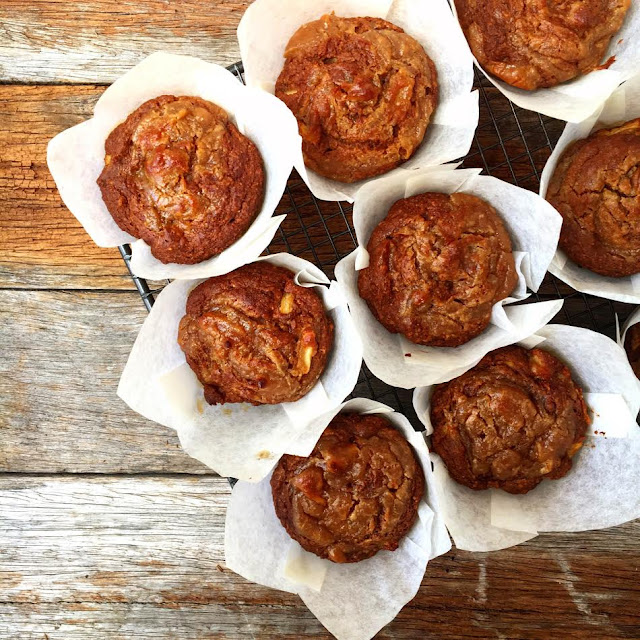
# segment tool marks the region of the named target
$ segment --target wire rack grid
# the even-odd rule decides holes
[[[480,120],[472,146],[462,166],[482,168],[487,174],[537,192],[543,168],[564,127],[563,122],[515,106],[494,87],[484,76],[476,71],[475,86],[480,92]],[[316,199],[294,170],[275,214],[287,214],[267,253],[288,252],[308,260],[321,267],[328,277],[333,278],[335,264],[357,246],[352,220],[352,205],[342,202],[327,202]],[[530,300],[564,299],[563,309],[552,321],[595,330],[615,339],[616,313],[622,323],[632,310],[632,306],[577,292],[548,272],[539,290]],[[384,403],[405,414],[417,429],[422,428],[412,407],[412,391],[391,387],[374,376],[364,364],[352,397],[367,397]],[[156,295],[166,283],[150,283],[132,274],[130,267],[131,252],[128,245],[122,245],[120,251],[145,306],[150,311]],[[236,63],[228,69],[244,82],[242,63]]]

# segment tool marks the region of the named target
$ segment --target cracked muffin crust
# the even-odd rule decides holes
[[[635,119],[617,127],[599,130],[585,139],[574,142],[563,154],[550,181],[546,198],[563,216],[559,246],[576,264],[604,276],[623,277],[640,272],[640,119]]]
[[[205,398],[209,404],[247,402],[255,405],[297,401],[310,391],[324,370],[333,342],[333,325],[324,308],[322,300],[314,290],[296,285],[293,272],[263,261],[242,266],[230,273],[208,279],[196,287],[188,296],[185,315],[179,325],[178,342],[186,356],[187,362],[203,385]]]
[[[640,324],[638,323],[631,326],[628,330],[625,337],[624,347],[630,364],[636,376],[640,379]]]
[[[473,53],[481,66],[488,72],[512,86],[527,90],[554,86],[596,69],[602,62],[611,38],[620,30],[631,0],[455,0],[459,21]]]
[[[272,475],[271,484],[276,514],[289,535],[308,551],[337,563],[358,562],[374,555],[381,550],[395,550],[416,519],[419,503],[424,492],[424,477],[421,465],[408,441],[380,415],[339,414],[329,424],[308,458],[286,455],[281,458]]]
[[[419,43],[397,26],[378,18],[342,18],[331,14],[301,26],[286,45],[284,67],[277,80],[275,91],[296,116],[303,141],[303,153],[306,166],[322,176],[349,183],[384,173],[410,158],[422,140],[438,99],[438,86],[435,66]]]
[[[482,332],[489,324],[493,305],[508,296],[514,289],[518,279],[509,236],[496,210],[484,200],[468,194],[424,193],[397,201],[374,230],[367,245],[370,258],[369,266],[359,272],[358,284],[360,296],[365,300],[376,319],[390,332],[403,334],[412,342],[423,345],[454,347],[465,343]]]
[[[193,264],[211,258],[230,246],[244,234],[260,210],[264,198],[265,178],[262,157],[253,142],[239,132],[223,109],[212,103],[196,97],[164,95],[145,102],[108,135],[105,145],[105,166],[97,181],[107,208],[120,228],[148,244],[153,255],[163,263]]]
[[[475,490],[498,488],[514,494],[527,493],[545,479],[557,479],[566,475],[572,467],[572,459],[582,446],[590,420],[581,390],[572,379],[567,367],[547,351],[537,348],[528,350],[514,344],[489,353],[473,368],[450,382],[436,386],[431,399],[432,448],[442,458],[453,480]]]

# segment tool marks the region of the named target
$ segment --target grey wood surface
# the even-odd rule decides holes
[[[295,596],[253,585],[225,568],[223,549],[224,510],[230,489],[225,479],[209,476],[162,476],[42,475],[7,474],[0,476],[0,586],[0,636],[60,640],[83,638],[327,638],[327,634]],[[640,551],[640,524],[634,523],[609,530],[576,535],[544,535],[528,544],[498,553],[474,554],[454,551],[431,562],[419,594],[378,638],[632,638],[637,630],[637,610],[632,608],[637,586],[630,578],[629,567]]]
[[[235,32],[240,17],[250,2],[235,0],[204,2],[197,0],[85,0],[80,3],[71,3],[64,0],[3,0],[0,4],[0,41],[3,49],[0,58],[0,81],[31,83],[110,83],[149,54],[159,50],[200,57],[210,62],[229,66],[240,58]]]
[[[2,349],[0,368],[0,396],[3,405],[0,414],[0,471],[27,473],[127,473],[156,472],[181,473],[212,473],[207,468],[183,453],[174,431],[151,422],[129,410],[116,395],[118,380],[140,326],[147,314],[137,292],[49,291],[0,290],[0,342]]]

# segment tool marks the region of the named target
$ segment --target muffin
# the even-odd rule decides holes
[[[178,342],[186,356],[187,362],[203,385],[205,399],[210,404],[247,402],[256,405],[297,401],[313,388],[323,371],[333,342],[333,324],[327,315],[321,299],[313,289],[296,285],[293,272],[263,261],[242,266],[230,273],[208,279],[196,287],[188,296],[185,315],[179,323]]]
[[[358,286],[360,296],[365,300],[376,319],[391,333],[401,333],[416,344],[445,347],[459,346],[481,333],[489,324],[493,305],[508,296],[516,286],[518,279],[509,236],[499,216],[493,207],[480,198],[467,194],[424,193],[397,201],[373,231],[367,246],[370,258],[369,266],[359,272]]]
[[[253,142],[239,132],[224,110],[212,103],[197,97],[164,95],[144,103],[110,133],[105,144],[105,166],[97,181],[105,204],[114,220],[122,230],[146,242],[157,259],[164,263],[194,264],[215,256],[231,245],[245,233],[262,207],[265,187],[265,175],[261,155]]]
[[[604,276],[622,277],[640,273],[640,118],[610,129],[602,129],[568,147],[560,159],[548,187],[546,198],[562,214],[563,222],[559,243],[560,248],[579,266]]]
[[[596,69],[602,62],[611,39],[620,30],[631,0],[485,0],[455,0],[459,21],[474,55],[481,66],[488,72],[510,85],[527,90],[554,86]]]
[[[378,18],[343,18],[330,14],[300,27],[288,42],[285,52],[285,63],[276,83],[275,94],[291,109],[298,121],[303,153],[306,166],[321,175],[341,182],[350,183],[387,172],[410,158],[422,140],[438,99],[438,86],[435,66],[419,43],[397,26]]]
[[[489,353],[473,368],[454,380],[436,387],[431,398],[432,448],[442,459],[454,480],[476,491],[494,487],[515,494],[524,494],[534,488],[544,479],[557,479],[566,475],[572,467],[572,459],[582,446],[590,420],[581,390],[572,379],[570,372],[564,364],[545,350],[537,348],[529,350],[513,345]]]
[[[412,448],[403,436],[380,415],[339,414],[334,418],[318,441],[309,458],[284,455],[274,470],[271,481],[275,512],[289,535],[308,551],[337,563],[359,562],[384,549],[393,551],[414,523],[424,490],[423,470]]]
[[[624,347],[630,364],[636,376],[640,379],[640,322],[631,326],[627,331],[625,338]]]

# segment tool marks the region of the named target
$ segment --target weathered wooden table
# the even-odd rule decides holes
[[[148,54],[159,49],[191,54],[225,65],[239,59],[234,30],[247,3],[238,1],[94,0],[72,3],[61,0],[0,0],[0,494],[0,638],[74,639],[97,638],[328,638],[327,633],[296,597],[251,584],[225,569],[223,553],[224,510],[230,490],[227,482],[181,452],[175,433],[130,412],[115,395],[119,374],[146,313],[117,250],[97,249],[60,200],[45,163],[46,142],[58,132],[90,116],[95,101],[108,83]],[[450,553],[431,562],[419,594],[378,638],[640,638],[640,522],[613,529],[583,534],[542,535],[528,544],[492,554]],[[486,159],[489,154],[511,153],[509,136],[499,145],[483,144],[483,136],[493,136],[490,121],[472,151],[500,169],[500,158]],[[549,151],[529,143],[535,159],[530,185]],[[612,309],[601,301],[588,309],[591,319]]]

